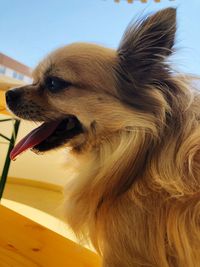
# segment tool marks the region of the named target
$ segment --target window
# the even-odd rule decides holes
[[[17,74],[14,70],[12,77],[13,75],[13,78],[17,78]]]
[[[18,74],[18,78],[19,80],[23,80],[24,77],[25,76],[19,73]]]
[[[15,71],[13,71],[13,76],[12,74],[13,78],[20,80],[23,80],[24,76],[24,75]]]
[[[7,69],[3,66],[0,66],[0,74],[5,74],[6,70]]]

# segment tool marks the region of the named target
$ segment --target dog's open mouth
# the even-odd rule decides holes
[[[46,151],[60,146],[71,140],[73,137],[83,132],[83,128],[81,123],[79,121],[75,116],[68,116],[66,118],[54,121],[49,122],[45,122],[37,128],[32,131],[19,142],[10,153],[10,158],[13,160],[20,154],[26,150],[29,149],[33,149],[33,151]]]

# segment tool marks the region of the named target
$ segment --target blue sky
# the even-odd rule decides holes
[[[156,3],[152,0],[148,0],[148,4],[143,4],[136,0],[134,4],[128,4],[125,0],[121,0],[119,4],[114,3],[114,0],[0,0],[0,8],[1,12],[0,19],[0,51],[32,67],[36,65],[42,57],[57,47],[77,41],[91,42],[114,48],[116,48],[125,29],[129,22],[136,16],[141,13],[147,14],[162,8],[170,6],[178,7],[177,55],[174,59],[179,70],[200,75],[200,0],[176,0],[172,1],[166,0],[161,0],[161,3]]]

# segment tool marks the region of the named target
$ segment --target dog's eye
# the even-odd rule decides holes
[[[53,93],[55,93],[63,89],[67,88],[72,85],[71,83],[60,78],[56,77],[47,77],[46,82],[45,80],[45,85],[48,90]]]

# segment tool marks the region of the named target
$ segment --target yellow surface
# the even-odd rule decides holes
[[[5,106],[6,108],[5,101],[5,93],[8,89],[17,86],[15,87],[22,85],[24,85],[24,82],[14,79],[10,77],[5,77],[7,76],[0,75],[0,113],[7,114],[9,113],[7,112]]]
[[[63,193],[58,191],[54,190],[54,188],[45,187],[45,182],[43,187],[37,184],[27,183],[20,180],[18,184],[17,177],[14,183],[8,179],[6,183],[5,189],[3,194],[3,198],[7,200],[12,201],[18,205],[16,206],[22,205],[26,205],[29,209],[33,208],[37,210],[37,212],[41,211],[57,218],[63,220],[63,216],[64,212],[63,203],[64,202]],[[24,211],[24,207],[22,207],[18,210],[15,205],[13,206],[6,206],[12,209],[25,216],[35,221],[33,216],[32,218],[32,211],[29,213],[21,213],[20,210]],[[43,218],[39,215],[39,220],[36,221],[37,222],[45,226],[46,226],[45,222],[50,220]],[[65,222],[64,228],[68,228]]]
[[[6,107],[5,102],[5,92],[0,90],[0,113],[5,114],[9,114],[7,111],[5,105]]]
[[[54,183],[49,183],[48,180],[44,182],[45,181],[39,181],[31,179],[28,179],[16,177],[8,177],[7,179],[7,183],[18,185],[33,187],[35,188],[39,188],[56,192],[58,192],[62,193],[63,191],[63,187],[60,185],[52,184]]]
[[[0,206],[0,267],[12,267],[10,266],[18,267],[68,267],[94,267],[100,266],[100,259],[97,255],[90,251],[65,238],[50,230],[7,208],[1,205]]]
[[[0,74],[0,90],[4,90],[5,91],[10,88],[13,87],[22,85],[26,84],[24,82],[10,77],[5,76]]]

